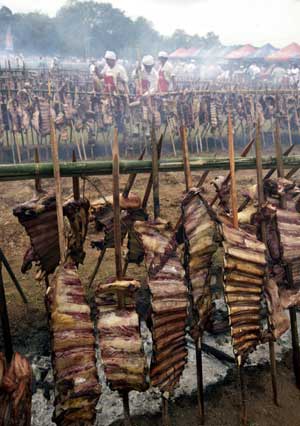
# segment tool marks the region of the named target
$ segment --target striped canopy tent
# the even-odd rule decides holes
[[[293,43],[280,50],[270,55],[265,58],[269,61],[283,61],[281,62],[287,61],[296,60],[294,59],[300,60],[300,47],[297,43]]]
[[[232,60],[238,60],[245,59],[247,58],[258,50],[258,49],[253,46],[249,44],[247,44],[230,52],[230,53],[225,56],[225,59]]]
[[[253,59],[262,60],[274,53],[278,51],[279,49],[276,48],[269,43],[263,46],[255,51],[255,52],[249,55],[247,59]]]
[[[169,58],[174,59],[184,59],[193,58],[197,57],[197,53],[201,50],[198,48],[179,48],[177,49],[169,55]]]

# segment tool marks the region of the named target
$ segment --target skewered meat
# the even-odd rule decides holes
[[[47,274],[53,273],[59,262],[59,248],[57,224],[56,201],[54,194],[39,194],[38,196],[31,200],[14,208],[13,213],[24,227],[30,238],[31,244],[34,254],[39,260],[42,271],[43,271]]]
[[[70,230],[67,236],[68,243],[67,246],[68,247],[67,256],[70,255],[73,260],[78,265],[79,263],[83,264],[85,253],[83,247],[86,238],[88,227],[90,202],[86,199],[74,200],[72,199],[64,204],[63,209],[64,215],[67,216],[70,226]]]
[[[95,409],[100,395],[101,390],[98,379],[96,363],[94,329],[90,316],[90,309],[85,299],[84,288],[78,276],[77,269],[74,264],[70,263],[60,267],[53,278],[47,291],[47,304],[50,322],[52,353],[52,360],[55,382],[55,411],[53,417],[55,424],[63,426],[69,426],[78,424],[93,425],[96,413]]]
[[[184,279],[184,271],[176,252],[176,247],[172,239],[172,231],[169,225],[158,218],[155,222],[135,222],[134,229],[145,253],[145,261],[148,274],[147,282],[151,295],[151,327],[153,342],[153,353],[150,372],[151,384],[158,387],[163,392],[172,392],[178,384],[186,362],[187,355],[185,329],[187,317],[188,297]]]
[[[136,311],[135,296],[136,291],[140,288],[140,282],[126,278],[124,278],[120,281],[110,280],[107,283],[99,285],[96,294],[96,300],[98,308],[99,318],[97,327],[99,332],[101,356],[106,378],[112,390],[127,391],[134,390],[141,391],[147,388],[146,376],[147,374],[147,364],[141,334],[139,317]],[[124,307],[118,307],[118,294],[124,298]]]
[[[278,286],[274,279],[269,279],[265,284],[265,289],[264,287],[266,297],[269,316],[269,320],[271,327],[271,331],[275,339],[277,339],[288,330],[290,325],[288,317],[284,311],[285,308],[282,298],[279,294]]]
[[[182,206],[183,225],[185,236],[185,264],[186,278],[189,284],[192,297],[192,333],[195,339],[202,333],[212,310],[212,297],[210,285],[210,269],[213,255],[218,248],[217,237],[216,217],[207,204],[202,198],[198,189],[191,189],[183,201]]]
[[[46,135],[50,134],[50,103],[46,100],[42,98],[38,98],[38,105],[40,113],[39,120],[39,129],[42,136],[46,136]]]
[[[32,381],[32,372],[31,367],[27,359],[18,353],[14,353],[13,357],[8,367],[7,365],[4,356],[1,352],[0,355],[0,424],[4,426],[31,426],[31,399],[32,393],[31,389]]]
[[[220,230],[224,238],[223,245],[225,254],[224,261],[224,285],[225,299],[228,306],[230,325],[234,352],[240,364],[243,363],[249,352],[255,349],[261,338],[261,302],[266,262],[266,247],[252,235],[245,232],[223,224]]]
[[[13,210],[13,214],[18,217],[19,221],[24,227],[30,238],[31,246],[26,252],[23,260],[22,271],[23,273],[30,269],[33,261],[37,262],[40,268],[40,272],[37,277],[41,280],[45,274],[52,274],[59,263],[59,248],[56,205],[56,200],[54,194],[46,194],[42,193],[33,199],[18,206]],[[89,203],[86,199],[75,201],[71,199],[63,204],[64,214],[68,219],[70,229],[67,236],[68,242],[68,250],[67,255],[70,255],[77,265],[83,262],[85,256],[83,246],[87,232]]]

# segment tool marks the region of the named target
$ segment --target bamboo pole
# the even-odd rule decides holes
[[[13,181],[34,179],[38,173],[41,178],[54,178],[54,168],[52,163],[41,163],[37,165],[33,163],[15,165],[11,164],[0,165],[0,181]],[[60,162],[60,173],[61,177],[69,177],[76,176],[80,177],[95,176],[111,176],[112,172],[112,161],[99,161],[79,162],[75,163],[69,162]],[[195,158],[190,158],[190,165],[191,171],[204,170],[229,170],[229,161],[228,157],[223,157],[215,158],[207,157]],[[133,173],[142,174],[151,174],[152,170],[152,162],[148,160],[124,160],[120,162],[120,174],[129,174]],[[159,161],[159,173],[174,172],[184,172],[184,165],[182,160],[165,159]],[[236,158],[235,165],[236,170],[256,170],[256,157],[242,158]],[[296,167],[300,167],[300,155],[294,155],[291,157],[284,157],[283,162],[284,168],[289,169]],[[272,156],[263,156],[262,161],[263,169],[268,169],[273,168],[276,164],[276,158]]]
[[[261,133],[260,121],[258,120],[257,124],[255,141],[256,153],[257,168],[258,206],[259,214],[261,211],[262,207],[265,202],[265,199],[263,185],[262,160]],[[271,375],[273,395],[273,400],[275,405],[279,406],[278,399],[277,372],[276,363],[275,347],[275,343],[273,340],[269,340],[269,355],[270,359]],[[266,223],[264,220],[261,225],[261,238],[263,242],[267,246],[267,234]],[[266,268],[265,275],[265,282],[268,283],[269,277],[269,272]],[[270,323],[268,318],[268,328],[270,331]]]

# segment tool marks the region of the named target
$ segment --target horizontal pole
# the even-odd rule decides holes
[[[32,179],[37,177],[44,178],[53,178],[53,167],[52,163],[26,163],[28,164],[4,165],[0,165],[0,181],[12,181]],[[60,162],[60,171],[61,177],[85,176],[112,175],[112,161],[80,161],[76,163],[70,162]],[[229,159],[225,157],[214,158],[210,157],[194,157],[190,159],[192,171],[203,170],[229,170]],[[130,174],[135,173],[139,174],[152,172],[152,164],[150,160],[124,160],[120,162],[120,174]],[[169,172],[184,171],[184,166],[183,161],[170,159],[166,159],[159,162],[159,172]],[[236,157],[236,170],[256,169],[256,158],[252,157],[246,158]],[[296,167],[300,167],[300,155],[296,155],[283,158],[284,168],[288,169]],[[276,167],[276,158],[271,156],[264,156],[262,160],[263,169],[268,169]]]

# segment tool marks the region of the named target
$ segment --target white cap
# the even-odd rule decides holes
[[[164,51],[160,51],[158,54],[158,58],[168,58],[169,57],[168,53]]]
[[[154,64],[154,60],[153,56],[149,55],[147,55],[143,57],[142,61],[143,65],[148,66],[153,66]]]
[[[106,51],[104,58],[107,59],[116,60],[116,58],[117,60],[116,53],[112,51]]]

